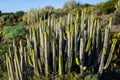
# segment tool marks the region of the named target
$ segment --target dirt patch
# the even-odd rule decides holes
[[[112,28],[112,32],[120,32],[120,25],[113,25]]]

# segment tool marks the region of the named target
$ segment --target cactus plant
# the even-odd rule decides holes
[[[108,69],[109,64],[110,64],[113,53],[115,49],[115,45],[117,44],[117,39],[113,39],[113,41],[112,45],[110,44],[109,44],[111,37],[111,31],[112,19],[111,17],[109,23],[105,29],[105,32],[101,27],[100,21],[93,16],[93,13],[89,14],[88,15],[86,9],[85,9],[81,11],[81,16],[78,16],[79,12],[76,17],[74,17],[69,13],[66,20],[66,17],[60,17],[59,19],[51,17],[49,17],[48,21],[44,20],[44,21],[40,20],[35,26],[36,27],[29,28],[29,34],[26,34],[26,41],[24,41],[20,40],[18,44],[16,40],[13,40],[13,44],[11,48],[10,46],[6,55],[6,62],[9,79],[9,80],[13,80],[16,79],[21,80],[38,77],[44,75],[48,78],[49,74],[56,73],[60,76],[61,76],[67,73],[76,72],[80,73],[80,75],[84,75],[87,71],[92,72],[96,72],[100,74],[102,74],[104,70],[104,69]],[[32,19],[34,15],[33,15],[31,11],[30,17],[31,16],[33,16],[29,18]],[[33,23],[36,21],[37,17],[36,16],[32,22]],[[99,69],[96,70],[96,65],[99,65]],[[29,75],[33,73],[33,76]],[[29,20],[28,18],[28,22],[30,22]]]

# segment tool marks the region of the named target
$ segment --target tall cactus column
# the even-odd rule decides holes
[[[67,33],[68,41],[68,46],[67,59],[67,65],[68,71],[67,69],[68,73],[70,73],[71,67],[71,63],[72,65],[71,60],[71,38],[70,40],[71,36],[71,32],[70,31]]]
[[[103,73],[104,65],[105,56],[107,52],[108,44],[108,39],[109,31],[108,26],[105,30],[105,32],[104,41],[102,54],[100,64],[98,73],[101,74]]]
[[[38,64],[37,59],[37,55],[38,53],[37,46],[36,33],[34,26],[32,29],[32,35],[33,33],[32,37],[34,44],[34,50],[32,50],[32,54],[35,56],[33,57],[34,61],[33,59],[34,65],[35,75],[39,76],[38,70],[38,66],[37,62]]]
[[[53,55],[52,53],[53,57],[53,72],[56,72],[56,53],[55,55],[56,51],[55,48],[56,40],[55,35],[56,34],[52,33],[53,38],[52,39],[52,51]]]
[[[47,34],[48,33],[44,32],[44,38],[45,44],[44,48],[45,56],[45,73],[47,77],[49,73],[48,68],[48,53],[47,40]]]
[[[62,52],[62,30],[60,25],[59,36],[59,55],[58,60],[59,58],[58,62],[59,60],[58,65],[58,70],[59,68],[58,72],[60,76],[61,75],[63,74],[63,61],[62,57],[63,59]]]
[[[7,52],[6,55],[6,62],[8,74],[8,79],[10,80],[14,80],[13,67],[11,63],[10,57],[9,56]]]
[[[82,76],[83,74],[83,60],[84,56],[83,58],[84,48],[84,42],[82,37],[80,40],[80,51],[79,55],[80,61],[80,72]]]

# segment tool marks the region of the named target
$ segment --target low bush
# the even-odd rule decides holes
[[[12,39],[22,37],[27,33],[27,29],[25,27],[21,26],[6,26],[8,27],[4,27],[3,30],[3,36],[7,39]]]

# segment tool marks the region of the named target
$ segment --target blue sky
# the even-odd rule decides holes
[[[32,8],[41,8],[47,6],[45,5],[50,5],[56,8],[62,8],[65,2],[69,0],[0,0],[0,10],[3,12],[15,12],[20,10],[27,11],[31,9]],[[86,3],[95,4],[101,2],[105,2],[109,0],[76,0],[78,3],[79,1],[83,4]]]

